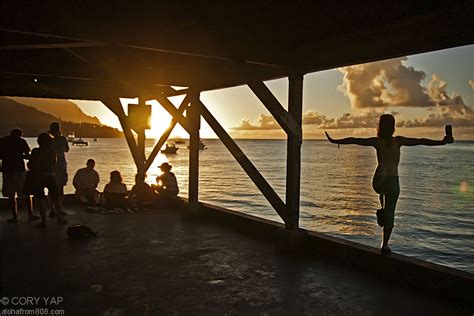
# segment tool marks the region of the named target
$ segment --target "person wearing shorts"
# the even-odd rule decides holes
[[[49,134],[53,136],[53,143],[52,147],[56,155],[57,159],[55,167],[55,176],[60,197],[60,201],[62,204],[64,197],[64,188],[66,185],[68,180],[67,165],[65,154],[69,151],[69,147],[68,142],[66,137],[62,135],[61,130],[60,124],[57,122],[52,122],[50,126]],[[57,211],[54,207],[54,203],[50,203],[52,207],[49,216],[52,217],[56,216]],[[67,215],[63,211],[63,215]]]
[[[2,195],[8,198],[12,214],[12,218],[7,221],[11,223],[18,223],[18,209],[17,198],[23,200],[27,208],[29,220],[35,220],[40,218],[32,214],[32,205],[31,196],[23,194],[23,188],[25,180],[25,176],[26,172],[24,160],[29,157],[30,149],[26,141],[22,137],[22,133],[21,129],[13,129],[9,135],[0,139],[0,149],[2,160],[3,183],[2,190]]]
[[[48,133],[41,133],[37,140],[39,147],[32,150],[29,164],[35,183],[33,187],[33,191],[39,207],[41,217],[41,221],[36,227],[46,227],[46,210],[47,198],[45,194],[45,189],[48,189],[48,194],[50,197],[51,202],[57,212],[57,222],[60,224],[64,224],[68,221],[63,217],[62,207],[60,199],[60,191],[58,187],[55,174],[56,161],[56,155],[52,146],[53,142],[53,137]]]
[[[445,145],[454,141],[451,135],[447,135],[441,140],[434,140],[422,138],[411,138],[399,136],[393,136],[395,129],[395,119],[393,115],[389,114],[380,115],[377,133],[377,137],[363,138],[350,137],[336,140],[331,138],[326,131],[326,136],[331,143],[342,144],[354,144],[364,146],[371,146],[375,148],[377,156],[377,166],[373,180],[373,188],[379,195],[381,205],[381,209],[377,210],[377,223],[383,227],[383,235],[381,249],[381,254],[387,254],[391,252],[388,244],[394,225],[395,210],[400,191],[398,172],[398,168],[400,160],[400,148],[403,146],[414,146],[418,145],[433,146]]]

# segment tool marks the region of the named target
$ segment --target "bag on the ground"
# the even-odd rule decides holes
[[[97,236],[97,232],[94,232],[91,228],[91,227],[79,224],[74,225],[70,226],[67,229],[67,234],[69,238],[78,239],[84,238],[95,237]]]

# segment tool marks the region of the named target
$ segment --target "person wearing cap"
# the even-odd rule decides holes
[[[172,166],[166,162],[160,165],[160,169],[163,173],[156,178],[157,184],[155,188],[161,197],[175,197],[178,195],[179,191],[176,175],[171,171]]]

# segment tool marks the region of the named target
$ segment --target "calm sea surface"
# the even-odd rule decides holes
[[[474,142],[459,142],[448,146],[434,147],[403,147],[399,172],[400,176],[401,192],[396,212],[395,227],[392,237],[392,249],[396,252],[467,271],[474,272]],[[378,198],[371,186],[371,178],[376,164],[375,149],[351,145],[338,147],[325,141],[315,141],[305,140],[302,149],[301,208],[301,226],[308,229],[329,234],[376,247],[380,244],[381,229],[376,224],[375,211],[378,207]],[[219,206],[275,220],[280,220],[276,213],[219,140],[204,140],[209,149],[200,152],[200,200]],[[70,180],[65,192],[73,192],[71,181],[75,171],[85,165],[86,159],[95,158],[101,178],[100,189],[105,185],[112,170],[120,170],[129,189],[133,185],[135,170],[125,139],[100,139],[86,147],[73,146],[67,155]],[[286,140],[239,140],[239,145],[281,197],[285,200]],[[188,185],[188,149],[183,144],[176,156],[159,155],[148,173],[148,182],[152,183],[159,172],[157,166],[165,161],[169,161],[179,181],[181,196],[187,197]],[[151,151],[154,141],[148,140],[147,151]],[[36,146],[34,139],[27,139],[32,148]]]

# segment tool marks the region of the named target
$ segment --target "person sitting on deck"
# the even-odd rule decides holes
[[[75,194],[78,199],[85,205],[90,206],[95,206],[99,203],[100,195],[97,189],[100,180],[99,175],[96,170],[94,170],[95,165],[95,161],[92,159],[88,159],[85,168],[82,168],[77,171],[73,179],[73,185],[76,190]]]
[[[141,208],[151,204],[155,200],[157,196],[151,187],[145,182],[146,174],[142,173],[138,173],[135,177],[135,184],[132,188],[128,196],[129,202],[133,207],[137,208]]]
[[[46,187],[57,212],[57,222],[60,224],[64,224],[68,222],[63,216],[60,192],[56,179],[55,173],[56,167],[56,154],[53,148],[53,137],[48,133],[41,133],[37,140],[39,147],[32,150],[29,165],[32,175],[31,180],[35,183],[24,184],[33,187],[34,196],[38,204],[41,217],[41,221],[36,227],[46,227],[46,209],[47,199],[44,190]]]
[[[110,173],[110,182],[105,185],[103,195],[105,208],[110,210],[117,209],[127,209],[127,202],[126,198],[127,194],[127,189],[126,185],[122,182],[123,180],[121,175],[119,171],[115,170]]]
[[[156,191],[160,194],[160,197],[166,197],[170,198],[177,197],[179,190],[178,186],[177,179],[174,173],[170,171],[172,167],[169,163],[166,162],[161,164],[160,169],[163,173],[156,178],[157,184],[155,187]]]
[[[28,212],[29,220],[35,220],[40,218],[32,214],[32,203],[30,195],[23,194],[23,190],[26,174],[24,159],[29,158],[30,149],[26,141],[22,137],[22,129],[13,129],[9,135],[0,139],[0,156],[2,160],[3,183],[2,192],[3,195],[8,198],[12,214],[12,218],[7,221],[10,223],[18,223],[17,206],[17,200],[15,195],[20,199],[24,199]]]

